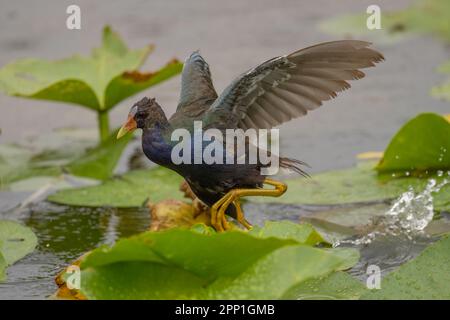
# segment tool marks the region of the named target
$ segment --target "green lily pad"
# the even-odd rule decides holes
[[[0,175],[2,182],[0,188],[4,188],[5,185],[8,181],[7,176],[11,175],[11,172],[18,170],[28,163],[28,161],[32,158],[33,154],[30,150],[24,148],[13,144],[8,145],[6,144],[0,144]]]
[[[213,299],[280,299],[291,287],[313,278],[324,276],[336,270],[341,270],[345,262],[340,256],[331,254],[325,250],[304,246],[288,246],[275,251],[262,259],[253,265],[246,271],[236,278],[223,278],[219,279],[209,286],[204,294],[200,295],[200,298]]]
[[[379,173],[401,173],[407,172],[411,174],[428,172],[445,171],[450,170],[450,124],[444,117],[431,113],[425,113],[417,116],[404,125],[392,139],[387,148],[382,159],[376,168]]]
[[[421,191],[426,187],[427,179],[411,177],[405,177],[387,180],[380,180],[376,171],[372,168],[373,164],[365,164],[354,168],[327,172],[314,175],[309,179],[300,178],[287,180],[288,189],[286,193],[281,197],[274,199],[266,197],[254,197],[250,200],[260,202],[271,202],[297,204],[322,205],[332,205],[356,203],[379,202],[395,198],[407,191],[410,186],[417,192]],[[434,206],[437,211],[445,211],[450,210],[450,185],[448,184],[437,193],[433,194],[434,198]],[[446,177],[430,176],[439,182],[443,181]]]
[[[302,299],[307,298],[314,299],[315,297],[321,299],[328,298],[333,299],[337,298],[352,299],[389,299],[398,300],[405,299],[409,300],[414,299],[450,299],[450,237],[448,234],[436,243],[428,247],[416,258],[406,263],[384,277],[381,282],[381,288],[369,290],[359,281],[347,274],[341,273],[334,273],[327,277],[317,278],[293,288],[286,296],[288,298],[297,298]],[[309,293],[313,290],[313,294]]]
[[[102,180],[111,177],[123,151],[133,136],[129,135],[117,141],[114,133],[104,142],[96,146],[92,141],[79,136],[71,137],[66,134],[56,133],[47,136],[59,138],[51,138],[55,143],[40,146],[35,142],[32,147],[27,143],[20,145],[0,145],[0,175],[2,182],[0,189],[7,190],[25,190],[30,191],[37,190],[50,183],[56,188],[62,188],[74,186],[62,178],[65,171],[77,176]],[[65,147],[69,145],[73,146],[78,153],[66,152],[60,149],[62,147],[56,140],[65,139]],[[87,141],[91,143],[91,148],[86,149],[88,145]],[[59,148],[57,149],[46,149],[48,148]]]
[[[83,186],[92,185],[96,185],[100,182],[97,180],[87,178],[83,178],[66,174],[58,176],[40,176],[32,177],[17,181],[9,185],[8,189],[13,192],[28,192],[40,190],[47,188],[54,191],[67,188],[73,188]]]
[[[96,147],[88,151],[82,156],[68,164],[65,168],[72,174],[79,176],[102,180],[109,178],[113,173],[117,163],[118,162],[123,151],[133,136],[131,135],[127,135],[121,139],[117,140],[116,137],[118,130],[116,130],[107,140],[101,143]]]
[[[363,283],[355,279],[345,272],[335,272],[323,278],[317,278],[306,281],[288,291],[282,299],[310,300],[357,300],[366,289]]]
[[[311,225],[307,224],[302,224],[303,228],[299,228],[297,224],[287,221],[283,221],[277,222],[267,221],[263,227],[254,227],[249,233],[256,236],[261,238],[265,238],[274,237],[284,239],[293,239],[298,242],[310,245],[315,245],[321,243],[327,243],[322,237]]]
[[[450,236],[447,235],[436,243],[427,248],[416,258],[399,267],[399,269],[389,274],[382,279],[380,290],[373,290],[367,291],[362,295],[361,299],[393,299],[397,300],[402,299],[450,299]]]
[[[178,191],[180,184],[183,180],[182,177],[170,170],[162,167],[157,167],[146,170],[139,170],[131,171],[121,176],[107,180],[101,185],[73,189],[61,190],[49,196],[47,200],[57,203],[76,206],[97,207],[107,206],[127,208],[128,207],[140,207],[148,200],[155,203],[168,198],[178,200],[183,200],[183,194]]]
[[[95,147],[97,139],[96,131],[81,129],[64,128],[55,130],[53,132],[27,138],[19,143],[13,144],[0,144],[0,176],[2,179],[1,189],[8,189],[8,184],[21,180],[36,177],[54,177],[61,174],[61,167],[67,165],[84,154],[86,149]],[[70,148],[66,147],[70,144]]]
[[[173,229],[162,232],[148,232],[117,242],[112,248],[101,247],[90,253],[81,261],[81,293],[89,299],[274,299],[282,297],[291,287],[309,279],[326,275],[333,271],[349,267],[349,260],[353,265],[357,260],[354,255],[357,251],[353,250],[353,255],[332,249],[320,249],[299,243],[297,235],[311,233],[310,226],[297,224],[298,232],[288,232],[294,236],[281,239],[272,237],[266,238],[238,231],[204,234],[189,230]],[[273,231],[265,232],[263,227],[261,234],[268,234]],[[279,228],[272,224],[271,230]]]
[[[7,65],[0,70],[0,89],[9,95],[73,103],[96,110],[108,110],[122,100],[137,92],[166,79],[181,71],[181,64],[174,61],[160,71],[143,75],[137,72],[138,77],[130,77],[129,73],[138,69],[144,62],[154,46],[147,46],[143,49],[129,50],[118,34],[112,31],[110,27],[105,27],[103,32],[102,46],[93,50],[91,57],[75,56],[57,61],[49,61],[34,59],[22,59]]]
[[[162,232],[147,232],[128,239],[121,240],[111,248],[101,247],[95,250],[84,259],[81,264],[82,269],[92,267],[96,267],[114,263],[129,261],[140,261],[161,263],[181,267],[197,275],[214,278],[220,275],[226,275],[230,276],[238,274],[247,268],[261,257],[285,245],[296,244],[294,240],[270,239],[261,239],[249,236],[243,232],[215,233],[211,235],[204,235],[188,230],[173,229]],[[201,264],[197,258],[198,253],[204,257]],[[182,251],[176,244],[183,244]],[[238,242],[242,248],[236,251]]]
[[[324,247],[331,247],[331,242],[327,241],[323,235],[317,231],[317,229],[310,224],[303,222],[299,224],[288,221],[266,221],[263,227],[256,226],[248,232],[249,234],[259,238],[267,238],[290,239],[302,244],[313,246],[320,245]],[[348,269],[358,262],[359,258],[359,251],[352,249],[337,248],[331,250],[332,254],[339,256],[348,264],[342,264],[342,270]]]
[[[29,228],[12,221],[6,220],[0,220],[0,281],[7,266],[11,265],[33,251],[37,244],[37,239],[34,233]]]

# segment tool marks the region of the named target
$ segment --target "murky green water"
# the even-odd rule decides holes
[[[102,244],[111,244],[119,238],[129,236],[146,230],[150,223],[148,210],[121,210],[105,208],[97,209],[75,208],[56,205],[45,202],[30,206],[32,207],[17,212],[6,214],[4,218],[18,220],[32,228],[39,240],[37,250],[7,269],[7,280],[0,284],[0,299],[43,299],[55,292],[56,288],[53,280],[56,274],[65,266],[85,252],[90,250]]]

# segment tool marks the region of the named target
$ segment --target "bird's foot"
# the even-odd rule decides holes
[[[236,211],[236,220],[247,229],[250,230],[253,226],[246,220],[241,208],[239,200],[237,199],[238,195],[237,192],[231,191],[230,192],[216,203],[215,203],[211,209],[211,223],[215,229],[219,232],[225,231],[231,229],[226,217],[225,213],[229,205],[232,203],[235,205]]]
[[[225,214],[226,210],[231,203],[234,203],[237,215],[236,220],[248,229],[252,228],[251,224],[246,220],[243,212],[240,206],[239,198],[246,196],[265,196],[278,197],[285,193],[287,189],[287,185],[281,182],[269,179],[265,179],[263,183],[273,186],[275,189],[235,189],[231,190],[211,207],[211,225],[219,232],[231,229],[226,219]]]
[[[240,205],[240,201],[237,199],[233,201],[233,202],[235,206],[237,215],[236,220],[247,229],[250,230],[253,228],[251,224],[246,220],[244,214]]]
[[[227,194],[214,204],[211,208],[211,224],[215,229],[218,232],[223,232],[223,231],[231,229],[231,228],[226,218],[225,213],[226,210],[230,202],[231,195],[232,194],[228,193]]]

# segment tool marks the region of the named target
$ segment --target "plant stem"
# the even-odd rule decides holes
[[[106,111],[98,111],[97,116],[98,114],[98,122],[99,134],[101,142],[102,142],[106,141],[109,136],[110,133],[109,128],[109,119],[108,112]]]

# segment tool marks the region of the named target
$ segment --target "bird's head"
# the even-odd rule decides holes
[[[161,117],[165,117],[161,108],[156,102],[154,98],[149,99],[150,98],[145,97],[139,101],[132,106],[129,113],[127,120],[123,126],[122,126],[117,135],[117,140],[126,134],[126,133],[131,132],[138,128],[143,129],[152,127]]]

